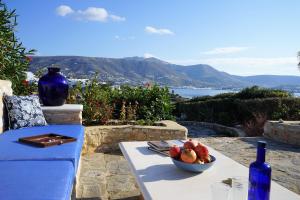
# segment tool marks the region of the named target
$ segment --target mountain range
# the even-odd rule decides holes
[[[80,56],[34,56],[29,68],[32,73],[52,66],[61,67],[61,72],[69,78],[90,79],[97,73],[99,80],[116,84],[124,84],[126,83],[134,85],[142,84],[146,82],[154,82],[162,85],[166,85],[176,87],[190,86],[195,87],[234,88],[239,88],[254,85],[269,87],[300,86],[300,76],[259,75],[255,76],[238,76],[219,71],[211,66],[205,64],[201,64],[186,66],[173,64],[154,58],[133,57],[121,58],[84,57]]]

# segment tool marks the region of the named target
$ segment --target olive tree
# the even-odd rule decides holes
[[[34,50],[26,50],[26,49],[16,36],[15,34],[17,23],[17,16],[15,10],[9,10],[2,0],[0,0],[0,79],[7,80],[11,80],[13,88],[15,94],[22,94],[27,84],[25,80],[26,78],[26,73],[25,73],[28,69],[29,63],[31,58],[27,56],[34,54]]]

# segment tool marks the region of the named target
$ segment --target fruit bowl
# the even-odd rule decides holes
[[[200,173],[206,170],[212,166],[215,163],[216,159],[214,156],[210,155],[211,161],[208,163],[201,164],[197,163],[191,163],[193,164],[183,162],[179,160],[177,160],[173,158],[171,158],[176,167],[177,167],[183,170],[187,171]]]

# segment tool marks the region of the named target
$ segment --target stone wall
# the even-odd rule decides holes
[[[12,95],[12,83],[10,81],[4,80],[0,80],[0,133],[4,132],[7,126],[7,120],[6,111],[3,100],[3,96],[4,94],[8,95]]]
[[[144,126],[132,125],[110,126],[91,126],[85,128],[85,141],[83,149],[83,154],[95,152],[106,152],[113,151],[118,149],[118,143],[125,141],[139,141],[160,140],[183,139],[187,139],[187,129],[173,121],[160,121],[165,126]]]
[[[282,122],[274,121],[268,121],[265,123],[264,130],[264,137],[265,137],[281,142],[294,145],[299,145],[300,147],[300,121],[286,121]]]
[[[218,133],[227,133],[229,135],[239,137],[244,137],[246,136],[245,132],[240,129],[232,127],[229,127],[222,125],[214,123],[203,122],[193,121],[182,121],[178,122],[182,125],[184,125],[189,126],[187,125],[199,126],[214,130],[215,131]]]

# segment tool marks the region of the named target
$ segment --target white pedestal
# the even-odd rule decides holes
[[[48,124],[82,124],[82,117],[83,105],[77,104],[65,104],[61,106],[42,106],[42,109],[46,120]]]

